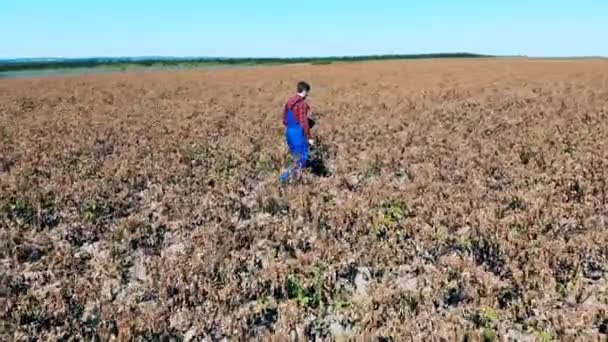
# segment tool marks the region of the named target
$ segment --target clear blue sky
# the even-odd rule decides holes
[[[205,0],[190,1],[124,0],[0,0],[0,58],[55,56],[62,57],[107,56],[309,56],[449,52],[472,52],[494,54],[521,54],[536,56],[608,55],[608,0],[581,0],[573,1],[551,0],[392,1],[388,0],[307,0],[288,1],[268,0],[217,1]]]

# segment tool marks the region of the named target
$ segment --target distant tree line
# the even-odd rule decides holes
[[[209,65],[254,65],[308,63],[320,65],[335,62],[351,62],[364,61],[442,58],[469,58],[492,57],[492,56],[468,53],[433,53],[435,54],[385,55],[352,56],[311,58],[307,57],[289,58],[166,58],[162,57],[124,58],[87,58],[65,59],[33,60],[22,60],[0,61],[0,72],[29,70],[75,68],[116,67],[134,66],[147,67],[177,67],[181,66],[190,67]]]

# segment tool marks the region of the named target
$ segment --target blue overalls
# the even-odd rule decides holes
[[[292,175],[296,175],[302,169],[306,167],[309,150],[309,144],[303,128],[296,119],[292,110],[295,104],[287,111],[287,122],[285,134],[286,141],[291,155],[296,165],[288,166],[287,170],[281,174],[280,180],[283,182],[287,182]]]

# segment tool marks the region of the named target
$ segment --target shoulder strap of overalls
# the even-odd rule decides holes
[[[304,100],[301,96],[300,99],[299,99],[290,106],[288,106],[288,110],[290,111],[294,109],[296,105]]]

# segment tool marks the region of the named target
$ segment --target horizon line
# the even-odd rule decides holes
[[[216,56],[194,55],[185,55],[181,56],[173,55],[109,55],[69,57],[55,56],[27,57],[0,57],[0,61],[33,60],[42,60],[46,59],[65,60],[100,59],[196,59],[220,59],[224,60],[245,59],[278,59],[282,60],[299,59],[320,59],[343,58],[387,57],[412,56],[456,55],[469,55],[479,57],[510,58],[532,58],[530,59],[559,58],[567,59],[570,58],[608,58],[608,55],[565,55],[561,56],[551,55],[546,55],[532,56],[524,54],[513,54],[497,55],[467,52],[433,52],[431,53],[419,53],[375,54],[347,55],[304,56],[293,56],[289,57],[271,56]]]
[[[217,56],[195,55],[99,55],[95,56],[95,55],[72,57],[54,56],[48,56],[32,57],[28,56],[14,57],[0,57],[0,60],[35,59],[80,59],[103,58],[162,58],[181,59],[194,58],[217,59],[304,59],[327,58],[373,57],[394,56],[418,56],[447,54],[450,55],[459,54],[494,57],[499,55],[497,55],[469,52],[432,52],[428,53],[395,53],[373,54],[333,55],[288,56]],[[520,57],[524,55],[516,55]]]

